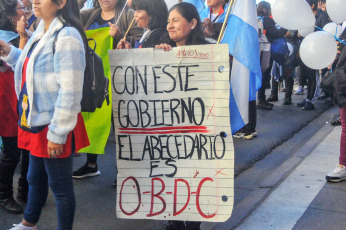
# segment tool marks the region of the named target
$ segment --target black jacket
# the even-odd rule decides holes
[[[328,12],[323,11],[319,9],[315,15],[316,21],[315,25],[320,28],[323,29],[323,27],[327,24],[331,22],[331,21],[327,13]],[[320,31],[317,27],[315,30],[316,31]]]
[[[276,26],[276,24],[273,19],[267,16],[264,16],[263,19],[263,26],[265,31],[266,29],[266,35],[270,43],[272,43],[273,40],[279,38],[284,37],[288,30],[283,28],[278,29]]]
[[[159,28],[157,29],[152,30],[144,40],[142,44],[142,48],[155,48],[156,45],[160,45],[162,43],[169,43],[170,41],[168,38],[168,33],[166,29]]]

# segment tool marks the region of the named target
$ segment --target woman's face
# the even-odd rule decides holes
[[[217,7],[221,6],[225,4],[225,0],[207,0],[207,3],[208,7]]]
[[[193,21],[189,22],[178,12],[179,11],[175,9],[170,12],[168,20],[167,29],[169,33],[170,38],[179,46],[186,45],[186,41],[192,30],[193,29],[195,28],[196,24],[196,20],[191,20]]]
[[[12,21],[11,19],[12,24],[16,27],[17,26],[17,22],[19,21],[22,16],[28,17],[29,13],[28,9],[25,7],[21,1],[17,1],[16,10],[17,15],[13,16],[12,17]]]
[[[136,10],[134,16],[135,20],[137,24],[137,26],[141,27],[142,28],[148,28],[148,25],[150,20],[150,16],[148,16],[147,12],[144,10]]]
[[[58,5],[53,2],[50,0],[33,0],[32,3],[33,3],[33,7],[34,13],[36,17],[41,18],[45,21],[52,20],[56,17],[58,9]]]
[[[99,3],[102,10],[102,11],[106,11],[115,10],[116,6],[118,2],[118,0],[98,0]]]

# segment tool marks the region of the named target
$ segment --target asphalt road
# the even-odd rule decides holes
[[[116,189],[111,186],[116,176],[116,170],[114,136],[111,135],[108,142],[105,155],[99,157],[98,165],[101,172],[100,176],[93,178],[83,179],[74,181],[77,204],[74,229],[79,230],[87,230],[91,229],[104,230],[112,229],[127,230],[148,230],[165,229],[166,221],[140,220],[131,220],[117,219],[115,215]],[[273,111],[264,111],[258,110],[258,123],[257,127],[258,137],[252,140],[234,140],[235,148],[235,173],[237,175],[249,168],[256,162],[262,159],[276,147],[292,137],[296,133],[316,118],[329,107],[321,102],[316,101],[316,109],[313,111],[303,111],[294,105],[288,106],[282,106],[282,94],[279,102],[276,102]],[[43,230],[52,230],[56,228],[56,214],[54,200],[51,192],[44,208],[38,225],[38,229]],[[23,215],[17,215],[9,214],[0,209],[0,230],[10,228],[13,223],[19,223]],[[74,168],[77,169],[85,163],[85,156],[75,157],[75,163]],[[305,94],[301,96],[293,96],[293,103],[298,102],[305,98]]]

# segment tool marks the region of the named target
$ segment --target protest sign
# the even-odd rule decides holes
[[[234,193],[234,150],[230,125],[229,108],[230,85],[229,80],[229,54],[227,45],[180,46],[168,52],[156,49],[111,50],[109,54],[112,77],[113,103],[113,115],[115,126],[115,134],[118,172],[117,187],[117,218],[203,221],[221,222],[227,220],[232,213]]]

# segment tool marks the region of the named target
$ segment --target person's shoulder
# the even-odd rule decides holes
[[[168,34],[168,31],[166,29],[162,28],[157,28],[159,29],[153,29],[155,30],[151,31],[149,37],[164,36],[162,35]]]
[[[71,37],[73,37],[77,39],[82,41],[82,38],[80,33],[75,27],[69,26],[64,26],[60,31],[58,34],[58,38]]]

